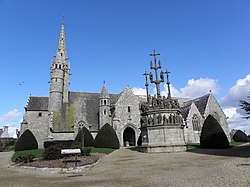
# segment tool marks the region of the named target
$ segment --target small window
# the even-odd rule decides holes
[[[106,108],[104,111],[104,115],[106,115]]]
[[[106,100],[104,100],[104,105],[106,105]]]
[[[128,106],[128,107],[128,111],[130,114],[131,110],[130,106]]]
[[[39,117],[42,117],[42,113],[40,111],[38,114]]]
[[[60,70],[62,68],[60,64],[59,67]]]
[[[56,70],[58,68],[58,64],[56,64],[55,66]]]

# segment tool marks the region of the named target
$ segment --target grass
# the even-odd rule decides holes
[[[43,154],[44,150],[42,149],[33,149],[35,150],[30,150],[16,151],[13,155],[11,159],[12,162],[15,162],[16,158],[18,158],[20,155],[21,157],[26,156],[31,155],[31,154],[35,156],[35,158],[43,157]]]
[[[246,143],[248,142],[230,142],[229,147],[230,148],[236,147]],[[192,149],[201,148],[200,145],[201,144],[195,143],[192,143],[188,144],[188,149]]]
[[[106,148],[99,148],[91,147],[91,153],[98,153],[109,154],[115,150],[116,149]]]
[[[35,157],[36,158],[43,157],[44,149],[33,149],[35,150],[30,150],[16,151],[13,155],[11,159],[12,162],[15,162],[16,158],[18,158],[20,156],[22,157],[30,155],[34,155]],[[91,149],[91,153],[98,153],[109,154],[115,150],[116,149],[106,148],[100,148],[90,147]]]
[[[248,142],[230,142],[230,148],[236,147],[246,143]]]

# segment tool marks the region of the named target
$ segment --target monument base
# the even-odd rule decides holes
[[[167,146],[140,146],[139,149],[140,152],[149,153],[162,153],[179,152],[183,152],[187,150],[187,145],[171,145]]]
[[[142,128],[141,127],[142,139],[142,146],[140,146],[140,150],[141,152],[150,153],[156,153],[163,152],[167,153],[172,152],[182,152],[187,150],[187,145],[184,139],[184,135],[182,126],[178,125],[165,126],[161,125],[156,125],[158,126],[149,126]]]

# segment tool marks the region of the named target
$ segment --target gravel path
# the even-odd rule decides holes
[[[224,187],[231,186],[250,186],[250,143],[246,145],[231,149],[224,150],[202,149],[189,150],[188,152],[151,154],[141,153],[123,148],[115,151],[109,155],[103,157],[101,161],[96,165],[87,170],[72,174],[63,174],[53,173],[47,170],[25,169],[13,166],[9,160],[12,153],[0,153],[0,186],[7,187],[25,187],[30,186],[34,187],[39,186],[52,187],[94,186],[179,186],[191,187],[210,186]]]

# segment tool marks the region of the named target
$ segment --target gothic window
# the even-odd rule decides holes
[[[104,105],[106,105],[106,100],[104,100]]]
[[[84,121],[80,121],[80,123],[79,121],[77,125],[78,127],[78,132],[84,127],[86,127],[86,125]]]
[[[58,68],[58,64],[55,64],[55,68]]]
[[[59,67],[60,70],[62,68],[60,64]]]
[[[194,113],[192,120],[193,130],[196,131],[200,131],[201,130],[199,117],[195,114]]]
[[[104,115],[106,115],[106,109],[104,109]]]

